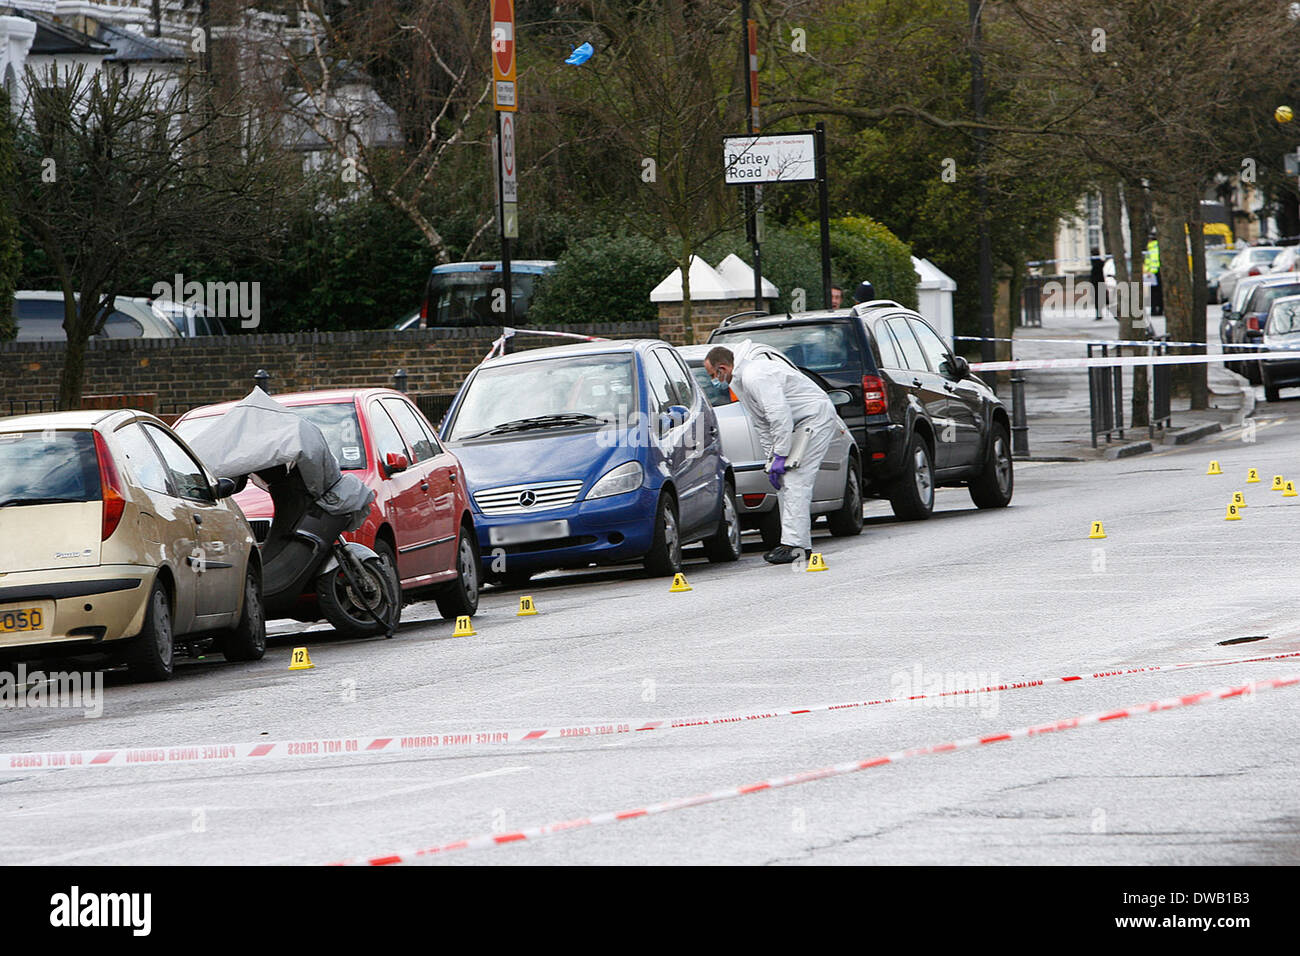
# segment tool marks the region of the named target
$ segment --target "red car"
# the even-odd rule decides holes
[[[294,393],[272,396],[321,428],[342,470],[355,472],[377,494],[369,516],[360,529],[345,536],[374,550],[395,570],[405,601],[433,596],[444,619],[477,611],[479,587],[479,554],[463,470],[455,455],[444,449],[424,415],[403,393],[383,387]],[[269,495],[251,483],[235,498],[261,543],[269,530],[274,511]],[[175,422],[174,430],[187,440],[202,431],[204,420],[223,416],[235,402],[194,408]]]

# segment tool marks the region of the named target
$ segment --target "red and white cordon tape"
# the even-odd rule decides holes
[[[504,346],[505,342],[517,334],[557,337],[583,341],[609,341],[603,337],[574,333],[529,329],[517,329],[504,327],[502,335],[495,340],[489,353],[484,357],[483,362],[495,357]]]
[[[900,697],[771,709],[736,714],[655,719],[627,719],[533,729],[481,729],[437,734],[428,732],[370,737],[323,738],[276,741],[145,746],[130,748],[0,754],[0,773],[188,763],[213,763],[280,758],[309,758],[423,751],[444,752],[557,739],[604,739],[621,734],[697,727],[737,725],[776,718],[834,712],[875,706],[1000,692],[1124,676],[1300,658],[1300,651],[1258,657],[1111,668],[1075,675],[1033,679]]]
[[[399,864],[460,850],[480,849],[531,840],[600,825],[630,820],[848,774],[899,762],[908,758],[961,751],[1000,742],[1029,738],[1207,702],[1249,695],[1262,691],[1300,685],[1300,675],[1293,675],[1163,699],[1118,710],[1102,711],[999,733],[897,751],[874,757],[846,762],[803,772],[615,812],[608,812],[502,834],[488,834],[421,849],[399,851],[357,860],[340,861],[329,865],[386,865]]]
[[[1129,367],[1159,365],[1207,364],[1241,360],[1241,355],[1215,354],[1209,355],[1107,356],[1087,358],[1029,359],[970,363],[970,368],[975,371],[995,371],[1021,369],[1055,369],[1113,367]],[[1283,360],[1300,360],[1300,351],[1274,351],[1252,353],[1253,358],[1264,361]]]

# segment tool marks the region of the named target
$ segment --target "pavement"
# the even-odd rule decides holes
[[[1072,458],[1087,460],[1140,454],[1173,442],[1173,433],[1181,433],[1179,443],[1186,443],[1238,424],[1254,413],[1255,393],[1243,377],[1227,370],[1222,364],[1209,364],[1210,409],[1191,411],[1188,398],[1173,397],[1171,428],[1152,431],[1146,426],[1128,427],[1111,435],[1111,441],[1099,435],[1096,448],[1092,447],[1087,369],[1024,370],[1026,415],[1028,424],[1029,459]],[[1013,358],[1032,359],[1086,357],[1086,345],[1066,343],[1070,340],[1101,340],[1119,338],[1118,323],[1111,319],[1095,320],[1090,310],[1043,309],[1043,327],[1019,327],[1014,332]],[[1124,369],[1124,422],[1130,422],[1133,369]],[[1164,317],[1150,318],[1156,336],[1165,333]],[[999,394],[1010,405],[1010,385],[999,385]],[[1222,352],[1216,336],[1207,345],[1212,355]],[[1217,315],[1207,318],[1207,329],[1217,329]]]

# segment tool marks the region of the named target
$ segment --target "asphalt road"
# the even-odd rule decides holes
[[[1300,477],[1300,398],[1262,407],[1251,442],[1234,430],[1193,446],[1114,462],[1020,463],[1010,509],[979,513],[963,489],[941,490],[932,521],[900,524],[881,501],[868,503],[868,525],[859,539],[816,537],[830,570],[815,574],[764,565],[753,542],[740,563],[714,567],[696,558],[686,570],[693,591],[676,595],[635,569],[547,576],[530,587],[541,614],[517,618],[518,592],[484,592],[474,638],[455,638],[430,604],[412,606],[393,641],[349,641],[284,623],[263,662],[231,665],[216,657],[184,664],[167,685],[130,685],[111,674],[99,720],[75,710],[14,710],[4,714],[3,752],[471,731],[763,711],[920,693],[945,679],[982,685],[1125,668],[1300,652],[1294,585],[1300,502],[1267,490],[1272,474]],[[1299,658],[1055,683],[988,694],[655,732],[553,740],[448,753],[338,756],[268,762],[0,772],[0,864],[311,864],[358,858],[638,807],[857,759],[1299,672]],[[504,846],[442,854],[434,863],[1065,864],[1296,864],[1300,854],[1300,686],[960,751],[925,755],[837,777]],[[293,645],[309,646],[315,669],[287,670]],[[1223,520],[1233,490],[1246,493],[1244,521]],[[1103,521],[1107,538],[1088,540],[1090,522]],[[1246,468],[1257,467],[1265,482],[1245,485]],[[1222,462],[1223,476],[1204,475],[1211,457]]]

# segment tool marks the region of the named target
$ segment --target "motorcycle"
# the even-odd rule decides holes
[[[375,493],[355,476],[343,474],[319,427],[278,403],[257,388],[230,411],[192,439],[190,446],[215,475],[233,479],[240,491],[250,478],[270,493],[275,510],[270,529],[261,545],[263,601],[267,617],[289,617],[308,621],[323,616],[339,633],[352,637],[383,635],[391,637],[400,615],[401,599],[395,571],[374,550],[342,537],[363,525]]]

